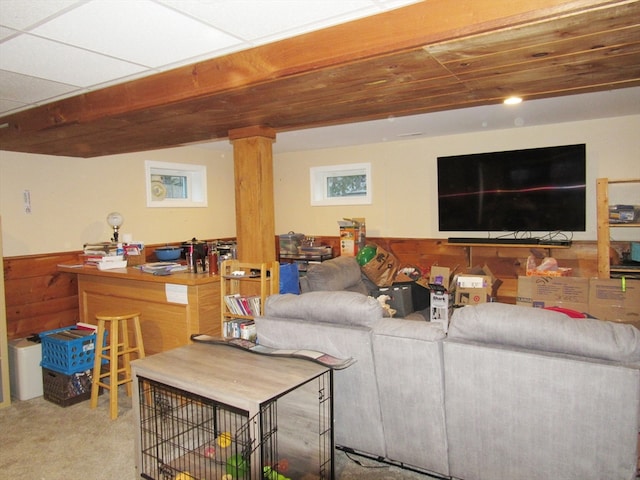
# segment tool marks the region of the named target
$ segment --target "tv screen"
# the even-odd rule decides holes
[[[571,145],[442,157],[437,158],[439,231],[513,231],[537,231],[542,232],[565,231],[585,231],[586,201],[586,144]]]

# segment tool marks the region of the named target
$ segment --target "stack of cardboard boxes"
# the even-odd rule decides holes
[[[447,333],[449,320],[454,306],[475,305],[489,301],[494,280],[492,275],[472,274],[457,274],[452,281],[449,267],[431,266],[428,282],[421,278],[418,282],[430,290],[430,321],[442,324],[443,330]]]
[[[586,313],[598,319],[628,323],[640,328],[640,281],[622,279],[607,279],[568,277],[518,277],[517,305],[543,308],[548,307],[561,307]]]
[[[519,276],[516,305],[541,308],[550,307],[558,307],[583,313],[601,320],[629,323],[640,329],[640,281],[624,279],[604,279],[563,276],[533,276]],[[432,266],[427,288],[431,288],[431,321],[442,322],[445,330],[453,308],[468,305],[474,305],[491,301],[492,295],[492,288],[498,281],[487,268],[486,275],[459,274],[450,280],[449,268]],[[440,285],[439,289],[433,285]]]

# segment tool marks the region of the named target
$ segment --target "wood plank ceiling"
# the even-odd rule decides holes
[[[513,94],[532,99],[629,87],[640,85],[640,1],[563,0],[496,0],[472,1],[429,0],[404,8],[111,87],[0,118],[0,149],[21,152],[88,157],[155,149],[228,137],[228,131],[249,126],[264,126],[282,131],[462,108],[496,103]]]

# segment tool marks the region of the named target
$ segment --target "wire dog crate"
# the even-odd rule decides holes
[[[132,362],[137,386],[135,399],[139,428],[137,443],[139,477],[149,480],[284,480],[288,479],[333,480],[333,452],[331,370],[303,360],[276,359],[239,351],[233,348],[207,345],[191,345]],[[185,360],[198,351],[201,365],[203,351],[214,356],[211,369],[206,376],[195,373],[195,363],[182,376],[178,372],[159,375],[164,359],[175,366],[176,351],[182,351]],[[223,387],[227,377],[226,365],[233,365],[234,372],[243,372],[244,378],[230,381],[224,391],[208,390],[211,386]],[[279,377],[277,366],[285,367],[286,389],[278,380],[264,390],[266,372],[274,379]],[[306,371],[310,365],[314,371],[311,378],[307,371],[300,377],[292,377],[289,370],[292,361]],[[261,389],[252,389],[259,384],[269,398],[254,405],[252,396]],[[201,381],[193,389],[183,380],[196,377]],[[242,392],[243,398],[235,397],[234,388]],[[245,376],[249,370],[256,375]]]

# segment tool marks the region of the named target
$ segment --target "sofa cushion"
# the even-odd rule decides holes
[[[271,295],[266,299],[264,316],[269,317],[302,319],[310,321],[340,324],[369,326],[383,317],[382,308],[377,300],[359,293],[343,291],[318,291],[305,293],[299,295],[289,294],[283,294]]]
[[[305,276],[305,282],[309,291],[349,291],[361,293],[367,295],[368,291],[362,280],[362,276],[360,266],[354,257],[340,256],[333,259],[317,264],[310,265]]]
[[[558,312],[536,308],[496,303],[489,303],[459,308],[453,313],[448,334],[449,338],[513,346],[537,350],[576,355],[628,363],[640,363],[640,331],[631,325],[591,319],[574,319]]]

